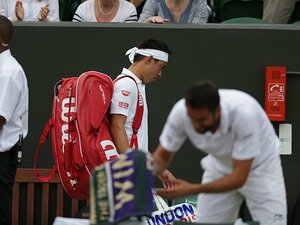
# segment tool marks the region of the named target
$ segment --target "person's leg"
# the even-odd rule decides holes
[[[0,224],[3,225],[11,225],[12,217],[12,197],[13,185],[15,177],[16,169],[16,161],[15,157],[17,157],[13,148],[9,152],[0,153]]]
[[[283,175],[281,165],[280,158],[270,161],[265,168],[258,168],[251,172],[245,185],[241,190],[241,193],[245,196],[247,205],[253,219],[260,222],[260,225],[287,225],[287,212],[286,193]]]
[[[263,15],[263,19],[268,21],[272,23],[281,24],[287,24],[293,12],[295,4],[295,0],[264,0],[264,6]]]
[[[237,218],[240,206],[244,198],[236,191],[231,191],[231,192],[211,194],[205,193],[199,194],[198,198],[197,207],[197,223],[234,223]],[[214,180],[224,175],[218,174],[205,171],[202,179],[202,183],[206,183]]]

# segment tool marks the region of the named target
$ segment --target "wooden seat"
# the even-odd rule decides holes
[[[20,168],[17,170],[13,192],[13,206],[12,204],[13,212],[13,216],[12,220],[14,225],[24,224],[29,225],[37,224],[46,225],[51,224],[56,216],[68,216],[74,217],[78,211],[79,205],[79,201],[71,198],[66,194],[64,190],[57,174],[54,177],[49,183],[43,183],[37,179],[34,173],[34,169]],[[43,176],[49,175],[50,169],[39,169],[39,173]],[[63,212],[68,210],[65,209],[68,204],[71,208],[71,214],[67,215]],[[40,207],[39,210],[35,210],[35,202],[39,202]],[[26,210],[26,218],[24,218],[24,212],[22,215],[21,210]],[[26,193],[26,197],[21,195],[22,191]],[[87,204],[85,202],[80,201],[82,206]],[[53,213],[49,212],[49,208],[54,209]],[[36,221],[35,222],[36,218],[40,218],[40,221]],[[49,218],[50,214],[51,214],[53,218]],[[55,202],[55,207],[52,206]],[[38,190],[41,189],[41,192]]]

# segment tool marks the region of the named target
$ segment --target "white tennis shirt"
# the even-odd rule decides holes
[[[146,99],[145,85],[137,76],[127,69],[123,68],[122,74],[117,77],[126,75],[132,77],[136,82],[136,83],[130,78],[126,77],[119,80],[114,84],[114,91],[111,102],[110,110],[110,114],[118,114],[125,115],[127,118],[125,125],[125,129],[128,137],[128,142],[130,143],[132,135],[132,125],[134,117],[136,113],[136,109],[138,96],[138,90],[136,84],[137,82],[138,87],[143,99],[144,109],[141,125],[137,135],[138,139],[138,143],[139,149],[145,152],[148,152],[148,111]]]
[[[215,169],[227,173],[232,172],[232,159],[243,160],[255,158],[253,163],[252,168],[256,168],[272,157],[278,157],[279,151],[279,141],[272,125],[263,109],[255,99],[246,93],[236,90],[227,90],[219,89],[221,110],[221,119],[219,128],[214,133],[208,132],[201,134],[196,132],[187,113],[184,99],[179,100],[174,106],[169,115],[160,137],[160,144],[167,150],[173,152],[177,151],[188,137],[194,146],[209,155],[202,160],[202,167],[205,169]]]
[[[19,138],[19,134],[23,134],[23,137],[26,137],[28,130],[28,89],[27,82],[24,71],[18,62],[11,55],[10,50],[6,50],[0,54],[0,115],[5,118],[6,122],[0,131],[0,151],[3,152],[8,150],[16,144]]]

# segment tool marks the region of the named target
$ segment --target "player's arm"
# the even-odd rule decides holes
[[[110,114],[111,118],[110,125],[110,129],[113,141],[120,155],[130,148],[128,137],[126,132],[125,125],[130,114],[130,109],[135,106],[131,105],[136,101],[138,94],[137,88],[135,82],[129,78],[125,77],[125,78],[118,80],[114,85],[114,91],[111,102],[110,109]]]
[[[176,186],[174,188],[161,190],[157,193],[166,198],[172,199],[188,195],[191,195],[201,193],[218,193],[225,192],[237,189],[244,185],[248,177],[253,160],[252,158],[248,160],[233,160],[233,170],[231,174],[227,175],[208,183],[202,184],[204,183],[190,183],[183,180],[177,179],[175,182]]]
[[[111,121],[110,130],[113,140],[114,143],[117,149],[120,154],[124,152],[130,148],[127,137],[127,134],[125,128],[125,123],[127,118],[125,115],[117,114],[111,114]]]
[[[198,192],[214,193],[219,192],[224,192],[229,191],[240,188],[244,185],[247,180],[251,167],[253,160],[254,159],[242,160],[237,160],[233,159],[233,170],[231,174],[227,175],[216,180],[212,182],[204,184],[199,184],[198,187]]]
[[[176,179],[170,171],[168,170],[167,169],[173,158],[175,153],[168,151],[165,149],[164,149],[162,145],[159,145],[153,154],[153,157],[155,165],[156,175],[160,180],[165,188],[169,188],[174,187],[174,182]]]
[[[168,151],[160,144],[154,152],[153,155],[153,157],[155,164],[157,172],[158,175],[162,173],[170,164],[173,158],[175,153]]]

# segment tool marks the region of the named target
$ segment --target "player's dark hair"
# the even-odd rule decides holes
[[[2,15],[0,15],[0,37],[3,45],[4,44],[9,44],[11,41],[12,40],[14,31],[12,22],[6,17]]]
[[[219,105],[220,103],[220,97],[218,92],[218,88],[212,83],[208,81],[203,81],[197,83],[193,85],[186,91],[185,96],[186,104],[190,107],[195,109],[204,108],[208,108],[210,112],[214,112]]]

